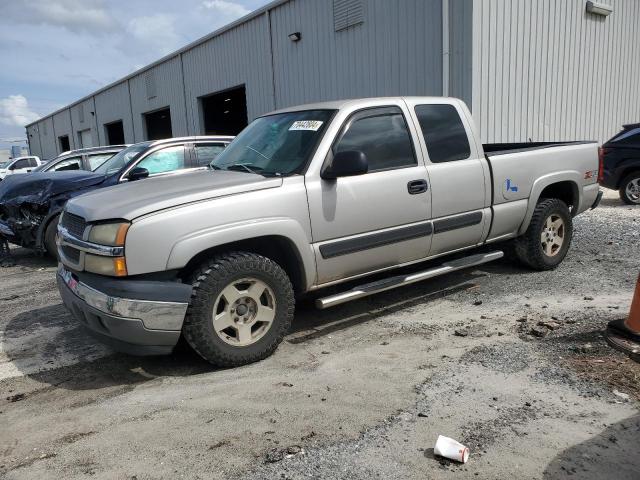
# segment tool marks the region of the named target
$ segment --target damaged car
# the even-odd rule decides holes
[[[77,170],[41,172],[12,176],[0,183],[0,244],[6,241],[27,248],[31,248],[57,258],[57,252],[55,240],[60,213],[68,200],[92,190],[151,177],[209,168],[209,164],[234,138],[227,136],[199,136],[142,142],[125,148],[108,159],[93,171]]]

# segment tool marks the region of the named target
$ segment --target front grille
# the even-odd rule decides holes
[[[80,260],[80,251],[74,248],[64,245],[66,246],[62,246],[62,252],[65,258],[75,263],[76,264],[78,264]]]
[[[65,228],[70,234],[82,240],[86,226],[86,222],[85,219],[77,215],[68,212],[64,212],[61,222],[61,226]]]

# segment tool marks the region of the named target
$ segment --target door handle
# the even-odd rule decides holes
[[[423,193],[428,190],[428,186],[427,181],[423,179],[418,179],[420,180],[415,180],[408,182],[407,187],[409,194],[413,195]]]

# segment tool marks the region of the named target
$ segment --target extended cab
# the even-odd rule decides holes
[[[28,173],[40,166],[42,164],[38,156],[26,156],[24,157],[19,157],[0,162],[0,181],[4,180],[6,177],[11,175]]]
[[[58,287],[67,308],[100,339],[128,352],[154,354],[171,352],[181,334],[200,355],[214,364],[235,366],[262,359],[274,351],[291,325],[296,297],[329,286],[482,245],[513,240],[518,257],[533,270],[553,269],[564,259],[572,239],[572,218],[599,202],[597,144],[589,142],[482,145],[469,112],[462,101],[447,98],[411,97],[338,101],[286,109],[257,118],[211,164],[209,171],[150,180],[137,185],[120,185],[88,194],[68,202],[57,230],[61,263],[58,273]],[[331,294],[318,293],[317,305],[322,308],[502,257],[501,250],[465,255],[419,272],[394,275]]]

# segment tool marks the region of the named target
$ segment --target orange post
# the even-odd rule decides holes
[[[639,275],[631,305],[630,311],[628,317],[625,321],[624,324],[627,329],[637,335],[640,335],[640,275]]]
[[[630,355],[632,359],[640,362],[640,274],[639,276],[636,285],[628,317],[624,320],[622,319],[609,322],[605,335],[607,342],[613,347]]]

